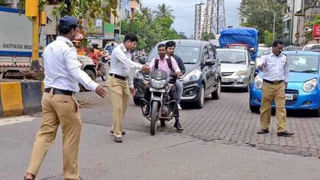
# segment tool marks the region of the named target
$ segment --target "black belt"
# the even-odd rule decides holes
[[[127,78],[128,77],[121,76],[116,74],[110,73],[109,74],[109,75],[115,78],[122,80],[126,80]]]
[[[53,92],[51,93],[55,94],[59,94],[72,96],[74,92],[72,91],[58,89],[54,88],[45,88],[44,92],[45,91],[47,93],[49,93],[51,90],[52,89]]]
[[[262,80],[265,82],[271,84],[279,84],[283,82],[285,81],[283,80],[275,81],[271,81],[264,79]]]

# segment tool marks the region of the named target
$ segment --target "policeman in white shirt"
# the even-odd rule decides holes
[[[106,92],[101,85],[99,85],[92,80],[90,78],[85,72],[81,70],[81,63],[79,62],[76,49],[73,45],[72,41],[75,37],[77,29],[78,21],[76,18],[70,16],[61,17],[59,24],[59,30],[60,36],[46,47],[43,54],[45,79],[44,82],[45,88],[42,100],[42,115],[43,117],[40,129],[37,134],[33,147],[30,164],[25,179],[30,180],[34,179],[41,165],[50,146],[54,142],[59,125],[61,124],[63,143],[63,164],[64,178],[67,179],[77,180],[81,179],[79,175],[78,160],[78,155],[80,138],[82,122],[81,121],[78,104],[74,94],[79,91],[79,87],[78,83],[81,83],[85,88],[96,92],[99,96],[104,97],[106,96]]]
[[[259,69],[263,72],[262,96],[262,101],[260,111],[260,121],[261,129],[256,134],[265,134],[269,133],[269,129],[271,117],[271,106],[274,99],[276,106],[277,130],[277,135],[287,137],[294,135],[295,134],[288,131],[287,130],[286,116],[285,101],[285,90],[287,86],[289,73],[288,64],[286,56],[280,53],[283,51],[283,42],[279,40],[274,40],[272,47],[272,53],[263,57],[261,61],[257,63]]]
[[[111,64],[108,77],[107,84],[109,91],[111,101],[112,105],[112,116],[113,120],[111,130],[110,132],[114,135],[114,141],[122,144],[122,135],[126,134],[122,129],[123,119],[128,105],[130,93],[133,95],[135,94],[135,90],[133,86],[133,79],[131,71],[135,69],[141,69],[144,71],[150,71],[149,66],[140,64],[132,61],[131,55],[131,51],[135,49],[138,42],[138,39],[136,35],[132,33],[130,33],[125,36],[123,43],[116,47],[113,51],[111,57]]]

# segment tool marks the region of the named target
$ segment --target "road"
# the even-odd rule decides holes
[[[124,126],[127,131],[122,144],[114,143],[112,137],[109,133],[111,121],[111,107],[108,99],[102,99],[91,93],[81,93],[77,95],[81,103],[81,111],[83,122],[83,128],[79,159],[81,175],[88,180],[123,179],[140,179],[172,180],[188,179],[257,180],[281,179],[294,180],[309,179],[313,180],[320,179],[319,154],[319,148],[320,126],[318,117],[299,117],[299,113],[291,114],[288,118],[289,129],[297,134],[291,138],[277,138],[274,121],[270,134],[257,136],[256,132],[259,128],[259,115],[248,111],[248,94],[244,92],[223,92],[219,100],[207,100],[203,109],[185,109],[181,111],[182,121],[185,131],[178,134],[173,127],[173,122],[169,122],[166,128],[159,128],[159,132],[154,136],[149,136],[149,122],[143,118],[138,107],[131,101],[124,122]],[[40,125],[41,119],[40,113],[35,115],[0,119],[0,161],[0,179],[21,179],[27,167],[35,134]],[[45,180],[62,180],[61,137],[60,131],[56,141],[50,150],[38,175],[38,179]]]

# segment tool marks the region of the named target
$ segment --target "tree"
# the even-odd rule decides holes
[[[267,46],[271,46],[273,42],[273,34],[271,33],[267,30],[266,29],[263,33],[264,39],[263,43],[267,45]]]
[[[118,4],[118,0],[40,0],[39,7],[40,11],[44,9],[45,5],[50,4],[54,4],[58,5],[55,9],[54,7],[52,14],[56,16],[60,15],[61,16],[69,15],[77,17],[81,16],[81,15],[85,17],[88,16],[90,20],[92,20],[96,18],[102,18],[106,21],[109,21],[108,16],[111,13],[117,16],[116,9]],[[25,3],[25,0],[20,0],[20,3],[23,4]],[[24,6],[20,8],[24,9]]]
[[[153,46],[157,43],[164,40],[175,39],[182,39],[183,37],[176,32],[172,27],[174,21],[172,17],[168,16],[158,16],[157,12],[153,12],[148,8],[142,8],[141,13],[137,13],[131,19],[127,20],[123,20],[121,23],[121,31],[125,34],[129,32],[132,32],[138,35],[139,41],[137,49],[144,49],[149,52]]]
[[[158,4],[156,12],[155,10],[154,12],[157,18],[162,17],[169,17],[173,19],[174,18],[172,14],[173,11],[170,6],[167,6],[167,5],[163,3],[164,4],[159,5],[161,4]]]
[[[275,38],[279,38],[280,39],[284,37],[282,37],[283,31],[283,23],[282,18],[284,15],[284,9],[286,5],[277,1],[269,2],[272,0],[242,0],[239,10],[241,16],[245,17],[247,21],[243,24],[242,25],[242,26],[251,27],[258,29],[260,33],[259,34],[259,42],[263,43],[264,39],[264,33],[262,33],[266,30],[269,32],[273,32],[273,25],[274,17],[276,21],[275,28]],[[274,15],[275,12],[275,17]]]
[[[203,33],[201,39],[202,40],[206,40],[207,41],[213,39],[215,39],[216,38],[214,34],[212,33]]]

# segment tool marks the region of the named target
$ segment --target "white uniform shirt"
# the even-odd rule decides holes
[[[131,88],[133,87],[133,77],[131,70],[134,69],[141,69],[143,65],[140,64],[132,61],[131,58],[131,54],[125,47],[123,43],[122,44],[118,46],[112,51],[111,60],[111,66],[109,72],[110,73],[119,75],[125,77],[129,78],[129,79],[128,83]]]
[[[288,66],[287,59],[285,55],[281,54],[278,56],[272,53],[269,54],[262,57],[260,62],[257,62],[257,65],[261,65],[264,64],[264,68],[263,73],[264,73],[262,78],[271,81],[278,81],[283,80],[286,82],[288,82],[289,75],[289,71]]]
[[[62,36],[58,36],[56,40],[48,45],[45,49],[43,54],[45,79],[44,80],[45,88],[54,88],[76,92],[79,92],[79,87],[78,83],[80,83],[87,89],[94,91],[98,85],[83,71],[81,69],[82,64],[79,62],[76,49],[75,48],[70,40]]]

